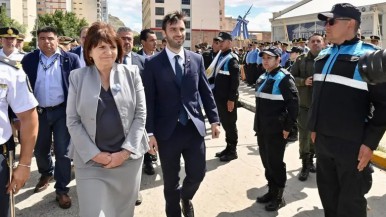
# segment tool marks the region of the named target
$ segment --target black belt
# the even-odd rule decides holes
[[[55,106],[47,107],[39,107],[38,105],[37,110],[40,115],[41,114],[45,111],[52,111],[57,109],[65,105],[64,101],[63,103],[59,104]]]

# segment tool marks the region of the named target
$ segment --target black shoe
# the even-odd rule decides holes
[[[236,152],[229,152],[229,153],[220,157],[220,161],[224,162],[228,162],[230,161],[238,158],[238,156]]]
[[[137,199],[135,203],[135,206],[137,206],[141,205],[143,198],[142,199],[142,195],[139,191]]]
[[[266,211],[276,211],[281,208],[285,206],[286,204],[286,203],[283,197],[284,188],[274,188],[272,191],[272,195],[273,195],[272,199],[265,207]]]
[[[257,197],[256,202],[259,203],[267,203],[271,201],[272,199],[272,195],[270,191],[270,190],[265,194],[263,196]]]
[[[306,181],[308,178],[310,169],[309,166],[309,156],[307,155],[302,158],[302,168],[299,174],[298,179],[301,181]]]
[[[189,200],[181,199],[181,203],[182,207],[181,209],[184,216],[185,217],[194,217],[194,210],[193,205],[191,201],[192,200]]]
[[[283,199],[285,198],[280,198],[282,199],[275,199],[270,202],[270,203],[265,206],[266,211],[276,211],[285,206],[286,204],[285,200]]]
[[[150,175],[154,175],[155,173],[154,167],[152,163],[153,162],[148,162],[144,163],[144,170],[145,174]]]
[[[220,158],[221,157],[227,154],[228,152],[228,144],[227,146],[223,151],[219,152],[216,153],[215,156],[216,157]]]

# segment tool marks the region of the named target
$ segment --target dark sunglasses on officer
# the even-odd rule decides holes
[[[346,21],[351,20],[351,18],[332,18],[325,21],[325,27],[328,23],[329,26],[333,26],[336,22],[338,20],[348,20]]]

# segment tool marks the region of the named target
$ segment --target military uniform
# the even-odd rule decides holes
[[[23,70],[17,68],[17,63],[4,57],[0,57],[0,128],[3,130],[0,130],[0,208],[0,217],[7,217],[9,212],[9,196],[6,192],[6,185],[8,184],[9,172],[9,168],[6,161],[7,150],[15,148],[8,146],[12,136],[12,131],[8,115],[8,105],[17,113],[20,113],[31,109],[37,106],[37,102],[32,93],[27,82],[27,77]]]
[[[312,142],[311,143],[310,132],[307,127],[308,119],[308,112],[310,108],[312,100],[312,86],[305,86],[305,80],[313,75],[314,67],[314,60],[316,57],[310,52],[306,53],[308,54],[303,54],[298,57],[293,65],[291,69],[291,73],[294,77],[296,86],[299,92],[300,102],[298,119],[299,139],[299,155],[302,160],[303,164],[302,172],[307,173],[307,178],[309,170],[313,165],[312,161],[314,154],[314,146]],[[311,170],[314,172],[314,169]]]

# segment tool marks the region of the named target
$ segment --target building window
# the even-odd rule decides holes
[[[182,0],[182,2],[181,3],[186,5],[190,5],[190,0]]]
[[[190,32],[186,32],[185,40],[190,40],[190,36],[191,36]]]
[[[156,27],[161,28],[162,28],[162,21],[164,20],[161,20],[157,19],[156,22]]]
[[[155,3],[164,3],[164,0],[155,0]]]
[[[185,25],[186,29],[190,29],[190,21],[185,21]]]
[[[190,9],[182,9],[182,12],[187,16],[185,17],[190,17]]]
[[[164,8],[162,7],[156,7],[155,10],[155,15],[164,15]]]
[[[158,40],[162,40],[163,37],[162,32],[155,32],[156,36]]]

